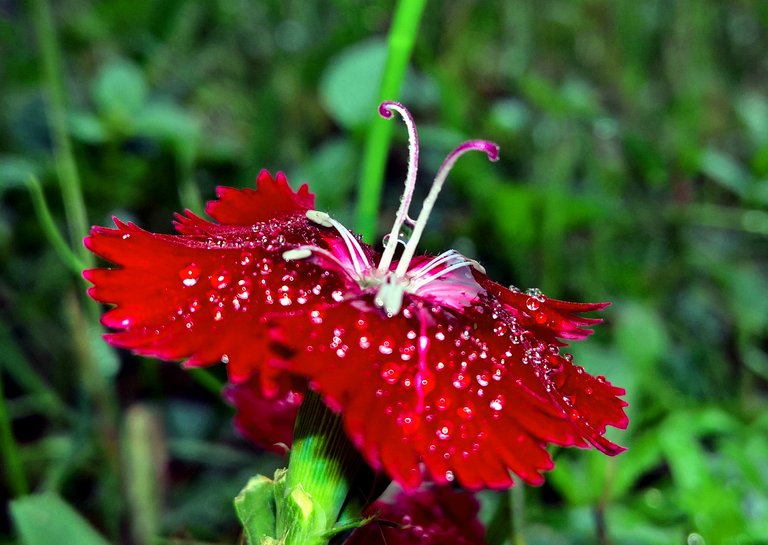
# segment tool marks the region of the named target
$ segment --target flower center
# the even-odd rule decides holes
[[[416,220],[412,220],[408,215],[415,187],[418,168],[419,145],[417,131],[412,117],[406,108],[397,102],[385,101],[379,107],[380,116],[390,119],[396,111],[402,118],[409,133],[409,160],[404,192],[390,233],[385,238],[384,253],[375,269],[357,239],[341,224],[325,213],[314,210],[307,211],[306,215],[309,220],[322,226],[336,229],[342,239],[329,250],[314,246],[303,246],[284,252],[283,258],[287,260],[303,259],[313,256],[340,269],[365,289],[376,288],[375,304],[383,308],[390,315],[397,315],[402,307],[404,293],[410,293],[436,298],[444,305],[460,309],[469,304],[482,290],[468,269],[473,268],[485,272],[479,264],[451,249],[431,259],[414,257],[417,246],[438,196],[451,169],[462,155],[473,150],[485,152],[491,162],[498,160],[499,147],[494,143],[483,140],[466,141],[450,152],[440,167]],[[413,227],[401,257],[392,271],[394,255],[398,244],[403,242],[400,237],[405,223]]]

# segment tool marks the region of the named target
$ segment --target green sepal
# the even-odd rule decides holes
[[[276,533],[275,481],[260,474],[251,478],[243,489],[235,498],[234,503],[235,510],[242,525],[249,545],[270,545],[277,544]]]

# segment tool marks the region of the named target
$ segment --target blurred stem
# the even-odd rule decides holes
[[[40,184],[36,177],[30,176],[27,180],[27,187],[40,225],[49,242],[66,266],[75,274],[79,275],[81,271],[85,268],[85,264],[72,250],[62,236],[54,221],[47,204]]]
[[[525,540],[522,532],[524,519],[524,503],[525,499],[524,490],[524,485],[519,482],[508,491],[509,505],[510,531],[510,542],[513,545],[525,545]]]
[[[217,397],[220,396],[225,384],[212,373],[206,369],[196,368],[194,369],[189,369],[188,372],[197,383]]]
[[[364,148],[361,171],[361,183],[359,191],[356,219],[357,230],[370,242],[375,237],[377,226],[377,218],[381,197],[384,174],[393,124],[376,115],[369,127]],[[379,94],[380,102],[386,100],[397,100],[404,79],[407,66],[414,46],[426,0],[400,0],[397,4],[388,40],[388,54]]]
[[[81,243],[83,237],[87,234],[88,224],[85,206],[83,201],[80,180],[67,128],[65,98],[61,65],[61,57],[50,7],[46,0],[30,0],[32,8],[32,19],[42,59],[45,83],[49,104],[48,113],[54,144],[54,158],[68,225],[70,242],[81,262],[90,267],[94,263],[93,257]]]
[[[14,497],[22,496],[27,494],[29,490],[22,462],[19,453],[18,445],[16,443],[8,414],[4,393],[2,368],[0,368],[0,451],[5,469],[8,487]]]
[[[111,498],[102,505],[106,519],[105,523],[115,536],[118,532],[121,507],[121,498],[118,492],[120,473],[115,396],[110,384],[92,352],[91,337],[96,335],[98,306],[91,300],[69,293],[65,294],[64,305],[70,327],[78,365],[79,381],[85,393],[85,399],[82,408],[84,420],[95,421],[95,429],[105,461],[103,484],[105,488],[104,496]],[[32,21],[39,47],[43,68],[44,80],[49,106],[47,111],[54,145],[54,159],[67,221],[70,243],[79,259],[86,267],[93,266],[94,258],[81,242],[88,229],[88,222],[82,194],[80,180],[67,128],[64,83],[60,51],[50,6],[47,0],[30,0]]]

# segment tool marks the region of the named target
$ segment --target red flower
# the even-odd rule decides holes
[[[407,490],[420,485],[424,468],[439,485],[457,479],[467,488],[512,486],[509,469],[531,484],[543,483],[542,471],[553,468],[547,444],[584,447],[591,445],[612,456],[624,450],[603,437],[607,425],[626,427],[625,402],[618,398],[624,391],[572,364],[570,356],[559,353],[565,339],[582,339],[592,332],[584,327],[601,320],[579,317],[579,313],[603,309],[607,304],[579,304],[547,299],[537,289],[524,293],[491,282],[477,263],[451,250],[434,258],[414,257],[415,248],[442,183],[456,159],[467,150],[481,150],[495,160],[498,149],[484,140],[467,142],[450,154],[441,168],[399,261],[392,261],[400,229],[406,221],[413,187],[418,149],[411,117],[399,104],[387,103],[381,113],[391,115],[390,109],[403,114],[412,136],[412,157],[402,205],[382,258],[375,265],[363,249],[338,248],[334,255],[308,247],[285,253],[286,259],[306,259],[335,272],[345,281],[344,300],[308,305],[300,311],[274,316],[272,334],[286,369],[309,378],[311,387],[322,394],[328,405],[342,413],[348,434],[375,470],[383,469]],[[316,221],[342,232],[344,227],[330,224],[326,216],[315,216]]]
[[[83,271],[84,277],[94,284],[88,292],[97,301],[116,305],[102,317],[103,324],[118,331],[105,336],[109,343],[141,354],[168,360],[187,359],[188,366],[200,366],[220,362],[227,363],[230,378],[238,382],[248,379],[253,371],[260,371],[267,390],[274,390],[275,371],[265,365],[267,352],[266,319],[270,312],[281,311],[317,300],[330,301],[340,297],[342,286],[337,278],[309,263],[283,260],[282,252],[302,244],[333,245],[335,236],[307,219],[306,212],[313,207],[314,197],[305,184],[294,194],[281,172],[274,180],[265,170],[257,178],[257,190],[220,187],[217,192],[219,200],[208,203],[205,212],[220,223],[209,222],[189,212],[175,217],[175,227],[179,235],[154,234],[115,219],[116,228],[94,227],[84,243],[94,253],[118,265],[118,269],[95,269]]]
[[[258,373],[254,373],[248,381],[241,383],[230,383],[224,390],[224,397],[237,409],[234,421],[235,426],[244,437],[261,447],[283,455],[291,447],[295,422],[304,395],[305,385],[299,381],[287,388],[274,393],[271,397],[264,396]]]
[[[420,485],[425,470],[437,484],[457,480],[468,488],[512,486],[510,470],[532,484],[542,483],[541,472],[554,466],[546,448],[550,444],[585,447],[591,445],[613,456],[623,449],[604,438],[605,426],[626,427],[622,390],[585,372],[559,351],[565,340],[584,339],[597,319],[579,317],[581,313],[603,309],[607,304],[577,304],[548,299],[539,292],[504,288],[488,279],[480,265],[452,250],[433,258],[415,255],[416,246],[445,178],[460,154],[479,149],[495,160],[499,149],[487,141],[472,141],[462,144],[447,157],[415,222],[407,214],[415,182],[418,147],[413,119],[399,103],[384,103],[380,112],[389,118],[395,110],[405,118],[412,140],[410,165],[404,198],[383,253],[379,256],[328,215],[311,209],[313,201],[305,186],[294,194],[280,174],[276,181],[263,172],[256,191],[219,188],[220,200],[209,204],[206,212],[220,223],[211,223],[189,213],[176,219],[177,236],[152,234],[115,219],[117,229],[95,228],[86,243],[91,250],[121,267],[115,270],[95,269],[83,273],[94,285],[89,292],[96,300],[117,305],[103,317],[103,323],[119,331],[106,337],[111,343],[165,359],[187,359],[188,366],[227,361],[231,380],[241,382],[258,373],[270,396],[287,389],[294,375],[305,376],[331,407],[341,412],[348,435],[375,469],[382,469],[407,489]],[[414,229],[398,261],[394,259],[401,229],[408,222]]]
[[[375,502],[366,511],[367,516],[377,516],[374,521],[356,530],[345,544],[350,545],[485,545],[484,530],[477,517],[480,506],[472,494],[453,490],[448,487],[432,487],[410,493],[401,493],[396,496],[393,503]]]

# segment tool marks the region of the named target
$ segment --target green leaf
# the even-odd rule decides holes
[[[73,137],[83,142],[94,144],[104,143],[108,139],[108,134],[106,129],[100,118],[89,112],[74,112],[69,115],[69,130]]]
[[[92,98],[99,112],[106,116],[110,122],[119,123],[130,123],[134,115],[138,114],[145,103],[148,92],[147,86],[142,71],[133,63],[123,60],[115,60],[104,66],[97,76],[92,87]]]
[[[249,545],[259,545],[264,537],[275,538],[276,526],[276,511],[274,491],[274,481],[262,475],[257,475],[249,480],[247,484],[234,500],[235,511],[244,529]]]
[[[109,545],[107,541],[78,513],[55,493],[44,493],[24,497],[11,502],[11,515],[22,543],[26,545],[49,545],[54,542],[58,545]]]
[[[742,166],[731,157],[723,152],[710,148],[702,154],[699,164],[700,170],[707,175],[724,188],[740,196],[745,195],[748,190],[751,183],[749,176]]]
[[[354,129],[368,122],[376,112],[378,97],[378,91],[382,77],[386,60],[387,49],[384,40],[379,38],[357,44],[347,49],[333,59],[323,75],[320,85],[320,95],[325,106],[332,117],[340,124],[347,128]]]
[[[308,182],[317,196],[319,209],[332,209],[337,210],[349,201],[349,197],[355,178],[357,163],[356,148],[349,139],[337,139],[326,143],[312,153],[310,160],[304,163],[300,169],[288,178],[300,182]]]
[[[200,133],[199,122],[188,112],[171,102],[150,102],[138,115],[135,128],[137,133],[146,136],[165,142],[181,145],[194,145]]]

